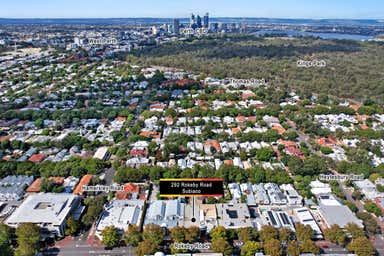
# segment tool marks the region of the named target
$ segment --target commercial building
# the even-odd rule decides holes
[[[150,224],[155,224],[159,225],[163,227],[171,228],[183,224],[185,205],[185,203],[180,199],[168,200],[161,200],[155,201],[149,205],[145,219],[144,223],[145,225]]]
[[[207,13],[204,15],[203,22],[203,27],[208,29],[209,27],[209,13]]]
[[[283,211],[270,210],[266,210],[262,212],[262,218],[267,225],[270,225],[276,228],[288,228],[292,230],[293,231],[295,231],[295,229],[292,221],[290,217]]]
[[[141,226],[142,222],[144,207],[145,203],[144,200],[115,200],[106,206],[97,223],[96,231],[96,235],[101,239],[103,239],[101,233],[104,228],[109,226],[113,226],[119,229],[123,233],[127,229],[130,224],[137,226]]]
[[[363,228],[362,220],[358,219],[353,213],[347,206],[342,204],[331,194],[327,194],[325,195],[319,195],[318,198],[319,212],[325,223],[329,227],[336,224],[343,228],[349,223],[354,223]]]
[[[216,208],[214,204],[199,204],[199,209],[200,225],[200,229],[205,230],[209,233],[210,231],[211,230],[218,225],[217,218]]]
[[[72,215],[76,218],[80,216],[82,209],[80,197],[71,194],[63,193],[59,194],[51,193],[42,193],[38,194],[33,194],[28,196],[24,201],[11,215],[5,222],[8,225],[16,228],[23,223],[33,223],[41,227],[43,236],[54,236],[63,237],[68,217]]]
[[[317,223],[308,209],[303,207],[304,208],[300,208],[294,209],[295,216],[297,217],[301,224],[310,226],[314,232],[314,238],[318,239],[322,239],[323,237],[322,233]]]
[[[316,181],[311,181],[310,185],[309,185],[311,188],[311,193],[315,195],[323,194],[327,194],[332,192],[330,185],[326,183],[324,183],[318,180],[314,180]]]
[[[252,227],[252,223],[250,217],[250,213],[249,209],[247,205],[243,203],[226,203],[224,204],[216,204],[216,207],[217,215],[221,217],[218,220],[218,225],[226,228],[233,229],[248,227]]]
[[[173,22],[173,32],[175,35],[179,35],[180,31],[180,23],[179,19],[174,19]]]

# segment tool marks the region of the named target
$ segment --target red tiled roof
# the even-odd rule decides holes
[[[195,80],[187,79],[182,79],[178,80],[174,83],[179,86],[184,86],[190,84],[196,83],[196,82]]]
[[[323,137],[318,139],[318,141],[317,139],[318,144],[323,145],[330,144],[334,145],[338,143],[337,142],[332,136],[330,136],[327,138]]]
[[[164,109],[164,106],[162,105],[154,105],[149,108],[153,109]]]
[[[302,155],[302,154],[301,150],[295,147],[288,147],[284,149],[286,150],[285,151],[294,155],[298,156]]]
[[[56,184],[60,184],[60,185],[64,183],[65,178],[63,177],[51,177],[48,179]]]
[[[116,191],[115,194],[116,199],[121,200],[128,199],[132,199],[132,197],[131,193],[128,193],[124,191]]]
[[[0,142],[7,141],[5,140],[9,140],[15,137],[15,135],[9,135],[5,136],[0,136]]]
[[[148,137],[153,136],[157,134],[157,132],[153,131],[144,131],[140,133],[140,136]]]
[[[140,188],[138,184],[132,183],[128,183],[124,184],[124,191],[118,191],[115,193],[115,197],[120,200],[123,199],[132,199],[132,193],[139,193]],[[135,197],[134,199],[136,199]]]
[[[240,128],[235,127],[237,128],[232,128],[231,130],[233,134],[237,134],[237,133],[241,132]]]
[[[277,130],[278,133],[281,134],[285,133],[287,131],[280,125],[274,125],[273,124],[272,129]]]
[[[44,154],[40,153],[36,154],[35,154],[31,156],[28,160],[35,163],[38,163],[44,160],[45,157]]]
[[[134,183],[127,183],[125,184],[124,185],[124,190],[125,192],[134,193],[138,193],[139,191],[139,185]]]
[[[35,180],[26,190],[26,192],[31,192],[29,193],[36,192],[40,192],[40,187],[42,180],[42,178],[39,178]]]
[[[165,120],[167,124],[173,124],[173,118],[171,117],[166,117]]]
[[[222,89],[216,89],[215,91],[214,89],[214,94],[223,94],[226,92]]]
[[[41,183],[43,179],[41,178],[37,178],[26,190],[26,192],[33,193],[40,192],[41,188]],[[64,177],[49,177],[48,179],[56,184],[61,185],[64,183]]]
[[[356,111],[362,106],[355,104],[354,105],[350,105],[349,107]]]
[[[2,160],[6,161],[10,161],[11,160],[11,156],[9,155],[5,155],[7,156],[3,156]]]
[[[245,92],[243,93],[242,94],[242,99],[245,100],[250,97],[252,97],[256,96],[256,94],[252,92]]]
[[[73,194],[81,195],[82,193],[82,186],[85,185],[89,185],[92,179],[93,175],[89,174],[87,174],[83,176],[78,184],[75,189],[74,188]]]
[[[136,149],[138,148],[134,149],[136,148],[130,150],[130,155],[133,157],[146,157],[148,155],[148,151],[145,149]]]
[[[296,142],[287,140],[279,139],[278,139],[277,143],[281,145],[284,145],[286,147],[297,147],[297,146]]]
[[[204,144],[204,146],[211,146],[215,148],[217,152],[218,151],[221,149],[219,142],[216,140],[208,140],[210,141],[206,141]]]
[[[119,116],[114,119],[117,121],[126,121],[126,117]]]

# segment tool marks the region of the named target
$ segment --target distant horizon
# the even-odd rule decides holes
[[[384,19],[384,2],[380,0],[365,0],[364,2],[360,0],[319,0],[315,1],[301,0],[272,0],[264,1],[242,0],[212,0],[208,1],[204,0],[142,0],[138,1],[132,0],[57,0],[53,1],[39,0],[15,0],[3,2],[0,11],[0,17],[11,19],[78,19],[105,18],[107,19],[127,17],[138,18],[183,18],[192,13],[203,15],[208,12],[214,17],[266,17],[272,19],[363,19]]]
[[[291,17],[269,17],[247,16],[210,16],[209,19],[269,19],[274,20],[272,19],[283,20],[327,20],[369,20],[380,21],[384,23],[384,18],[315,18],[295,17],[289,18]],[[0,17],[0,19],[6,19],[10,20],[14,19],[17,20],[40,19],[45,20],[43,19],[49,20],[49,19],[53,20],[58,19],[68,20],[73,19],[103,19],[189,19],[189,17],[170,17],[140,16],[134,16],[136,17],[130,16],[132,17]]]
[[[136,17],[114,18],[97,18],[91,17],[93,18],[0,18],[0,25],[24,25],[37,24],[46,25],[69,24],[76,25],[74,24],[94,25],[96,24],[103,25],[134,24],[161,24],[172,23],[173,19],[178,19],[183,24],[189,23],[189,17]],[[384,26],[384,19],[346,19],[344,18],[336,19],[298,18],[277,18],[255,17],[210,17],[210,23],[239,23],[244,21],[248,24],[283,24],[297,26],[307,25],[314,26],[346,26],[350,25],[357,26],[378,26],[376,27]]]

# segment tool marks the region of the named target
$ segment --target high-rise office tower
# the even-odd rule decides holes
[[[203,19],[204,23],[204,28],[209,28],[209,13],[206,13],[205,17],[204,15],[204,21]]]
[[[195,17],[193,13],[192,12],[190,19],[190,27],[193,27],[195,24]]]
[[[219,28],[220,32],[227,32],[227,24],[225,23],[219,23]]]
[[[197,26],[198,28],[202,28],[202,20],[200,16],[198,14],[197,16],[197,20],[196,18],[197,22],[196,20]]]
[[[180,25],[179,19],[174,19],[173,22],[173,32],[175,35],[179,35]]]
[[[242,20],[241,29],[241,33],[245,33],[246,31],[246,24],[244,19]]]
[[[218,32],[219,26],[219,24],[217,23],[210,23],[210,29],[215,32]]]

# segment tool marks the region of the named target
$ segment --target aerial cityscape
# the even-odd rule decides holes
[[[263,1],[215,1],[209,3],[167,0],[134,2],[97,0],[69,1],[14,0],[1,4],[0,21],[0,256],[71,255],[242,256],[354,255],[359,256],[384,255],[384,22],[383,3],[374,0],[306,1],[279,0]]]

